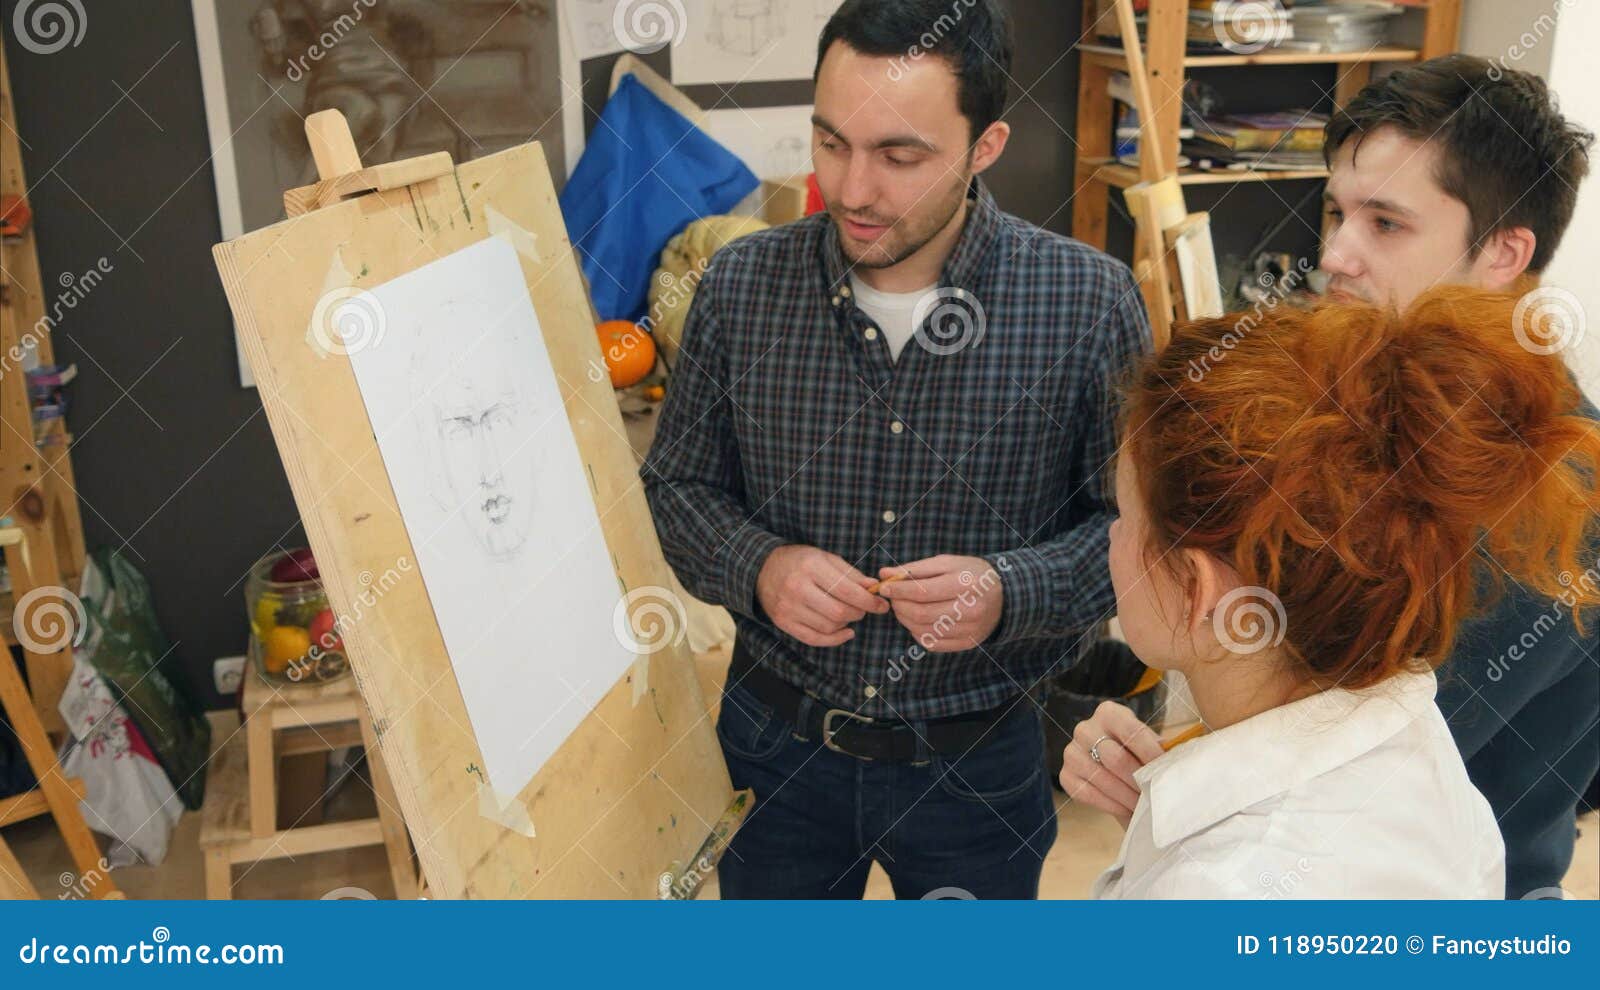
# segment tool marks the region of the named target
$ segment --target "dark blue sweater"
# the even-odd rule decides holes
[[[1488,800],[1500,824],[1506,848],[1507,897],[1518,898],[1559,886],[1569,868],[1574,848],[1576,804],[1600,767],[1600,610],[1585,611],[1583,635],[1573,625],[1571,610],[1563,602],[1540,598],[1506,579],[1506,594],[1489,613],[1466,623],[1450,659],[1439,671],[1438,705],[1447,719],[1467,765],[1470,778]],[[1580,556],[1587,572],[1570,576],[1573,584],[1600,582],[1600,560],[1594,546]],[[1600,413],[1586,401],[1583,414],[1600,420]]]

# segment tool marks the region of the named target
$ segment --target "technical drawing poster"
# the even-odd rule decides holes
[[[712,83],[727,85],[751,81],[811,79],[815,65],[818,39],[827,20],[838,8],[842,0],[681,0],[686,16],[680,41],[674,41],[671,54],[672,80],[677,85]]]

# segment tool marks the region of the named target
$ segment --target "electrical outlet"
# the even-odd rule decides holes
[[[214,661],[213,673],[216,690],[222,695],[231,695],[237,692],[241,683],[246,660],[245,656],[222,657]]]

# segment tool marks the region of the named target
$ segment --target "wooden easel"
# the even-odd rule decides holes
[[[502,237],[516,249],[615,568],[619,593],[671,584],[609,380],[588,372],[603,365],[589,305],[540,145],[530,143],[455,166],[446,153],[364,168],[343,115],[327,110],[306,120],[320,182],[284,194],[289,220],[217,246],[214,256],[334,613],[361,616],[343,635],[346,651],[432,897],[643,897],[692,895],[749,807],[748,794],[734,794],[699,689],[688,644],[681,638],[641,656],[507,807],[484,812],[482,757],[426,588],[415,570],[361,610],[353,601],[374,577],[415,556],[348,356],[311,346],[307,334],[319,300],[335,290],[370,289],[490,237]],[[532,836],[502,815],[508,809],[532,822]]]
[[[31,697],[9,655],[0,659],[0,702],[39,785],[32,791],[0,799],[0,828],[50,812],[67,846],[87,895],[96,898],[120,897],[116,885],[102,865],[101,851],[95,838],[85,822],[78,804],[86,792],[82,780],[62,775],[53,747],[35,708],[35,699]],[[0,836],[0,898],[38,898],[38,894]],[[30,558],[25,532],[18,526],[0,527],[0,541],[14,583],[29,572]]]
[[[1146,302],[1156,349],[1162,349],[1170,338],[1173,324],[1190,318],[1222,316],[1223,309],[1208,212],[1188,212],[1177,176],[1177,144],[1162,140],[1158,126],[1158,113],[1138,36],[1132,0],[1114,0],[1120,31],[1126,42],[1126,58],[1139,121],[1139,182],[1123,190],[1135,227],[1134,270]]]
[[[53,422],[40,443],[36,443],[25,371],[18,360],[8,357],[33,349],[42,364],[53,363],[50,328],[32,225],[17,236],[0,239],[0,358],[0,425],[0,516],[10,516],[26,537],[31,563],[25,578],[12,571],[12,601],[21,601],[31,590],[43,588],[77,589],[85,558],[84,538],[69,449],[72,439],[59,419]],[[71,648],[41,651],[24,639],[22,646],[34,710],[47,732],[64,729],[57,707],[72,667]],[[24,196],[28,188],[22,167],[14,106],[4,51],[0,45],[0,194]],[[6,644],[19,646],[10,612],[0,615]]]

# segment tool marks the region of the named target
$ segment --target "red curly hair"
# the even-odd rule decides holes
[[[1286,620],[1284,647],[1303,678],[1357,689],[1406,669],[1437,666],[1449,655],[1458,624],[1502,591],[1501,570],[1524,586],[1573,606],[1600,604],[1600,584],[1572,579],[1586,568],[1578,554],[1592,546],[1600,500],[1600,426],[1578,413],[1581,394],[1558,355],[1537,353],[1513,329],[1518,296],[1450,287],[1425,294],[1403,313],[1363,304],[1331,304],[1310,311],[1283,305],[1266,312],[1195,321],[1177,328],[1169,345],[1138,367],[1125,401],[1124,455],[1133,458],[1136,490],[1149,517],[1147,554],[1178,562],[1174,549],[1200,549],[1232,564],[1246,584],[1266,587],[1282,601]]]

